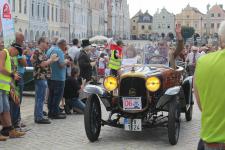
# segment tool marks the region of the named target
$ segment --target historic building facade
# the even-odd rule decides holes
[[[174,30],[175,28],[175,16],[174,14],[169,12],[164,8],[159,12],[159,10],[154,14],[153,21],[153,30],[154,32],[159,34],[160,35],[164,34],[165,35],[169,35],[167,34],[172,33],[174,36],[175,32]]]
[[[177,24],[181,24],[183,26],[189,26],[194,28],[196,33],[199,33],[197,34],[202,35],[203,31],[203,27],[202,29],[203,24],[204,14],[200,12],[197,8],[191,7],[189,4],[185,7],[187,8],[182,9],[182,12],[176,15],[175,23]]]
[[[217,4],[211,7],[210,6],[209,4],[207,7],[207,13],[204,17],[203,22],[203,35],[212,35],[218,33],[218,29],[220,25],[221,22],[224,21],[225,17],[225,9],[224,11],[222,3],[221,5],[220,5]]]
[[[147,10],[144,14],[141,10],[135,15],[135,16],[131,18],[131,38],[135,40],[138,39],[147,40],[145,39],[150,39],[152,35],[153,29],[153,18],[148,12]]]

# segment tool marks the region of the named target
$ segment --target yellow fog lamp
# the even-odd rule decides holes
[[[116,77],[110,76],[109,76],[105,78],[103,83],[104,87],[107,91],[112,91],[116,89],[118,85],[118,81]]]
[[[155,91],[159,90],[161,83],[159,78],[155,77],[149,77],[146,81],[146,87],[149,91],[153,92],[157,92]]]

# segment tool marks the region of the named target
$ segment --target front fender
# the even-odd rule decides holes
[[[166,90],[165,95],[167,95],[171,96],[176,95],[180,92],[181,86],[176,86],[171,88],[170,88]]]
[[[89,94],[93,94],[102,95],[106,92],[103,88],[95,85],[86,85],[84,88],[84,92]]]

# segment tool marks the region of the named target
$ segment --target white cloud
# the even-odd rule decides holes
[[[186,7],[188,3],[193,7],[195,7],[199,9],[202,13],[206,13],[207,9],[207,4],[210,4],[211,6],[217,3],[218,4],[223,4],[225,9],[225,0],[128,0],[128,3],[130,7],[130,17],[133,17],[141,8],[143,12],[147,10],[148,10],[151,15],[155,15],[154,14],[157,10],[157,8],[161,9],[164,7],[169,11],[175,14],[180,13],[182,9],[182,8]]]

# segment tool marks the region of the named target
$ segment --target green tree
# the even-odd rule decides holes
[[[195,32],[195,29],[193,27],[183,26],[182,29],[181,33],[182,31],[182,35],[185,41],[185,43],[187,39],[192,37]]]

